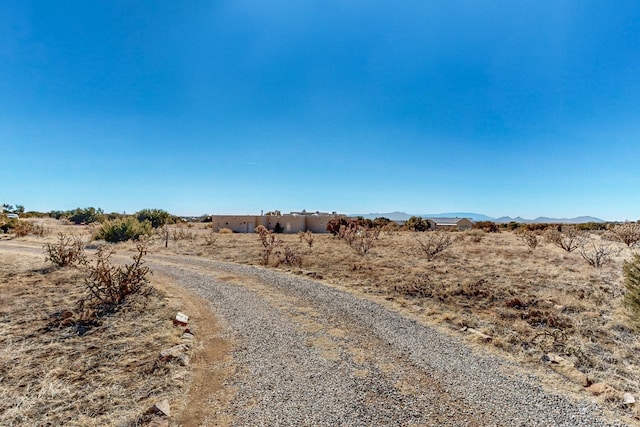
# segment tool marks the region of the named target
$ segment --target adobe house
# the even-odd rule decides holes
[[[472,229],[474,222],[467,218],[425,218],[431,225],[430,229],[441,230],[455,230],[460,231]]]
[[[327,233],[326,227],[328,222],[332,219],[344,216],[336,213],[327,213],[319,212],[309,213],[304,211],[280,215],[212,215],[212,228],[217,231],[223,228],[227,228],[237,233],[253,233],[258,225],[262,225],[268,229],[275,231],[279,228],[281,232],[291,234],[309,230],[315,233]]]

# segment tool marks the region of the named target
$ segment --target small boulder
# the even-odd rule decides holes
[[[623,404],[627,406],[634,405],[636,402],[636,400],[634,396],[630,393],[627,392],[623,394]]]
[[[164,399],[155,403],[154,408],[155,412],[161,414],[161,415],[170,416],[170,405],[168,400]]]
[[[189,346],[185,344],[180,344],[161,351],[160,354],[160,360],[167,362],[175,360],[180,364],[184,366],[189,364],[190,359],[187,353],[189,350]]]
[[[174,324],[176,325],[185,326],[189,323],[188,322],[189,317],[183,313],[179,312],[178,312],[174,320]]]

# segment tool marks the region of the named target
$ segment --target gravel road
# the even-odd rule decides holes
[[[563,396],[546,393],[536,382],[535,377],[515,373],[513,364],[495,357],[479,354],[460,341],[391,312],[379,305],[313,281],[260,268],[184,257],[154,257],[153,270],[175,279],[178,284],[194,291],[208,301],[229,335],[238,344],[233,356],[236,365],[240,368],[229,384],[238,391],[235,399],[227,410],[237,426],[590,426],[623,425],[605,422],[597,406],[587,401],[576,403]]]
[[[598,406],[587,400],[577,403],[563,396],[547,393],[538,385],[535,377],[519,374],[513,363],[472,350],[461,341],[405,318],[377,304],[313,281],[260,268],[181,256],[150,256],[149,263],[153,271],[172,278],[176,284],[192,290],[210,304],[228,338],[234,342],[233,364],[238,368],[226,385],[237,392],[223,414],[235,426],[605,426],[626,424],[607,422]],[[0,249],[33,253],[39,249],[3,243]]]

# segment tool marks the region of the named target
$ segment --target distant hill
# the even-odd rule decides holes
[[[382,218],[381,217],[387,218],[393,221],[405,221],[413,216],[404,212],[395,211],[390,213],[380,213],[358,214],[351,214],[348,216],[353,217],[361,216],[368,219]]]
[[[494,219],[488,216],[482,214],[465,212],[444,212],[446,213],[430,214],[426,214],[418,215],[424,218],[468,218],[475,222],[482,221],[493,221]]]
[[[601,223],[606,222],[600,218],[588,216],[583,216],[571,218],[558,218],[542,217],[538,217],[534,219],[526,219],[519,217],[512,218],[506,216],[504,217],[496,218],[493,222],[504,223],[512,222],[525,223],[554,223],[575,224],[586,223],[590,222]]]
[[[592,222],[601,223],[606,222],[598,217],[583,216],[572,218],[562,218],[540,217],[533,219],[527,219],[520,217],[513,217],[505,216],[497,218],[490,217],[482,214],[465,212],[446,212],[444,213],[415,215],[425,218],[468,218],[475,222],[482,221],[492,221],[498,223],[506,223],[510,222],[525,223],[556,223],[575,224]],[[384,217],[394,221],[405,221],[414,215],[398,211],[387,213],[354,214],[348,215],[353,217],[360,216],[370,219]]]

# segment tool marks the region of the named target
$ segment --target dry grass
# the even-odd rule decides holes
[[[0,331],[0,425],[74,425],[81,426],[138,425],[143,419],[143,413],[159,399],[166,398],[173,400],[187,386],[189,378],[188,369],[177,364],[158,362],[158,355],[161,350],[180,342],[180,330],[174,328],[171,321],[176,312],[169,308],[163,295],[156,291],[144,297],[138,295],[131,298],[115,313],[99,318],[99,323],[80,337],[72,327],[59,327],[57,321],[65,311],[74,309],[78,300],[86,296],[81,271],[71,268],[55,269],[38,258],[4,253],[0,269],[0,317],[2,324]]]

